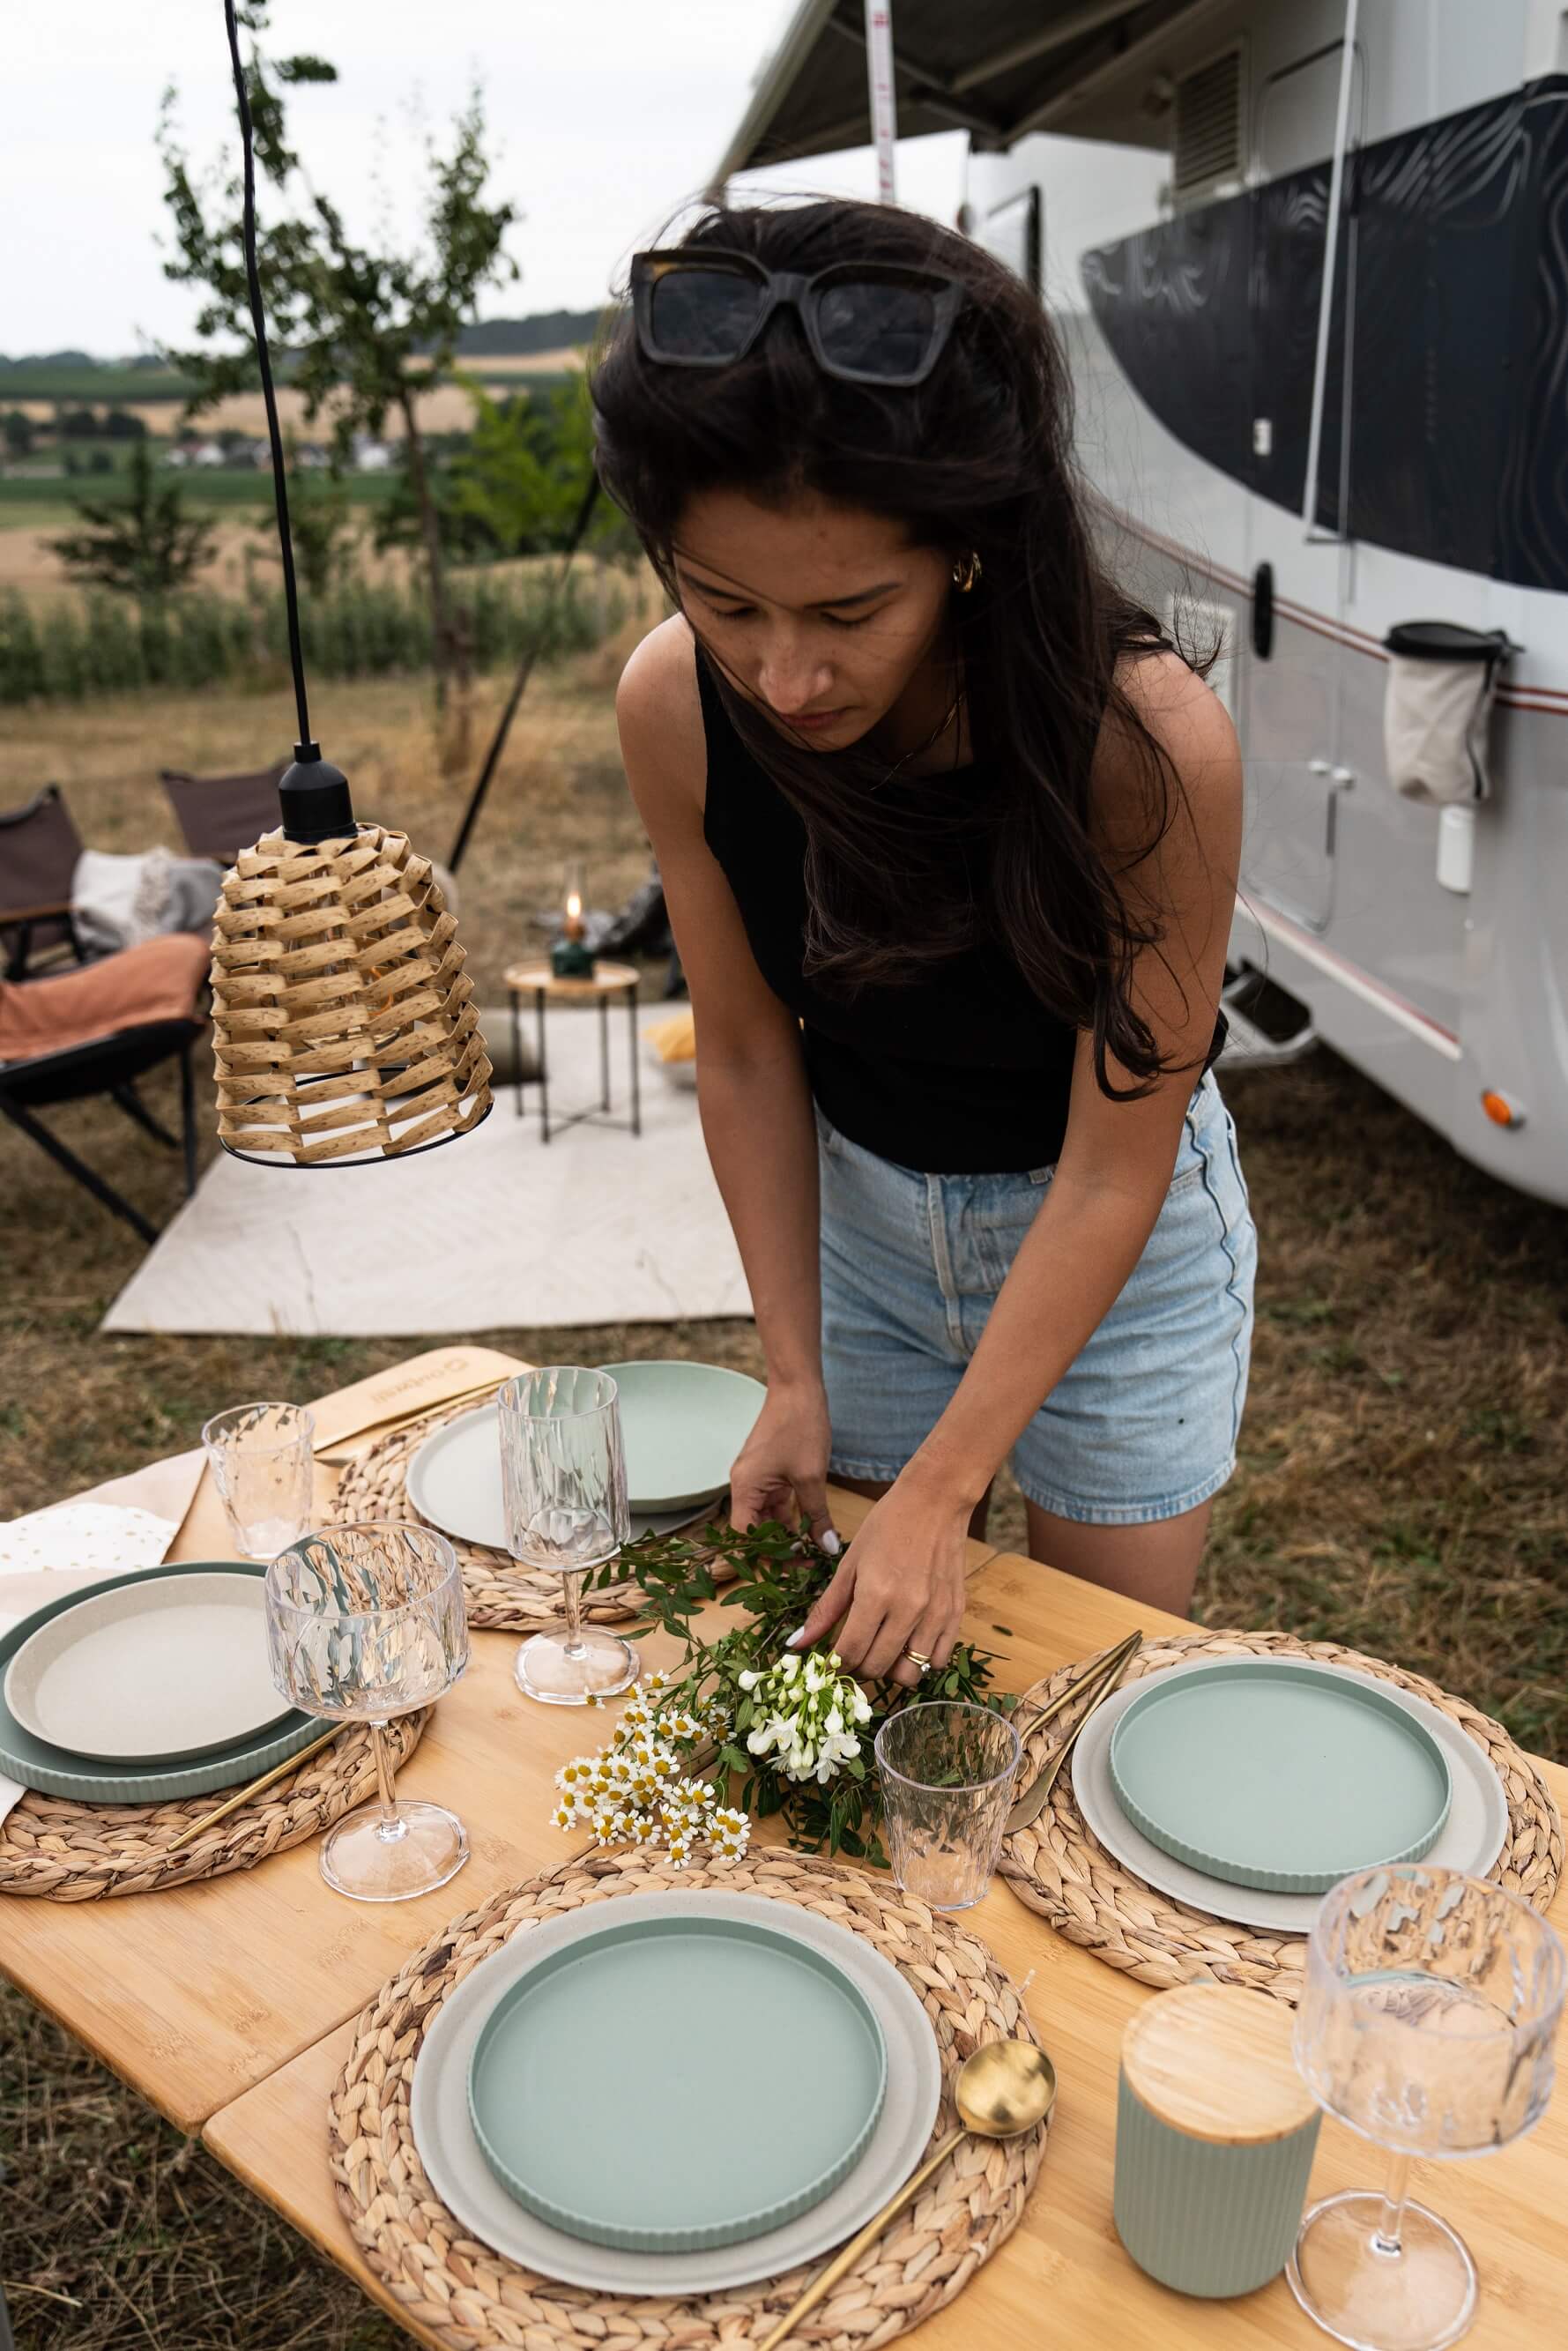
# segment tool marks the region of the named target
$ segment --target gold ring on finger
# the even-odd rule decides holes
[[[918,1668],[922,1673],[928,1672],[932,1667],[932,1658],[915,1651],[907,1646],[902,1653],[904,1658]]]

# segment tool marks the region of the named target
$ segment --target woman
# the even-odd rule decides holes
[[[677,248],[633,263],[632,312],[618,319],[593,376],[601,470],[678,608],[632,654],[617,698],[626,771],[656,852],[695,1013],[703,1131],[748,1277],[768,1374],[768,1400],[733,1471],[736,1523],[801,1512],[833,1553],[826,1478],[878,1499],[798,1645],[830,1632],[850,1667],[911,1684],[946,1661],[963,1614],[965,1539],[1009,1456],[1027,1500],[1032,1556],[1172,1610],[1188,1603],[1215,1493],[1230,1474],[1247,1382],[1256,1243],[1229,1118],[1209,1071],[1225,1034],[1218,1008],[1242,822],[1240,762],[1227,714],[1153,620],[1115,593],[1092,551],[1071,462],[1064,360],[1040,307],[1003,266],[956,235],[896,209],[819,202],[794,209],[712,211]]]

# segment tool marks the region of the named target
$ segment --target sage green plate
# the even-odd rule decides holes
[[[1361,1868],[1419,1859],[1430,1850],[1448,1819],[1453,1789],[1443,1748],[1420,1721],[1372,1684],[1306,1664],[1252,1657],[1226,1660],[1156,1679],[1125,1708],[1113,1733],[1107,1760],[1116,1798],[1127,1818],[1157,1847],[1213,1878],[1286,1893],[1318,1893]]]
[[[505,1552],[508,1547],[501,1459],[498,1407],[488,1403],[457,1417],[426,1437],[407,1466],[404,1479],[406,1491],[421,1515],[451,1537]],[[679,1531],[702,1520],[702,1508],[652,1511],[632,1504],[629,1539]]]
[[[754,1378],[725,1368],[681,1360],[610,1364],[601,1367],[616,1381],[626,1462],[628,1496],[632,1511],[662,1512],[695,1506],[714,1499],[728,1486],[731,1468],[766,1399],[767,1389]]]
[[[862,1989],[822,1951],[768,1925],[697,1916],[615,1920],[543,1958],[499,1998],[476,2043],[468,2074],[469,2118],[490,2170],[529,2212],[574,2237],[627,2251],[685,2252],[733,2244],[773,2230],[827,2197],[861,2158],[875,2128],[886,2089],[887,2057],[881,2027]]]
[[[283,1713],[280,1719],[195,1760],[141,1756],[121,1761],[87,1760],[37,1738],[14,1717],[3,1696],[4,1678],[13,1657],[34,1634],[80,1602],[83,1593],[77,1590],[31,1614],[0,1637],[0,1771],[33,1790],[88,1802],[145,1803],[196,1796],[246,1784],[308,1744],[322,1728],[315,1718],[295,1709]],[[266,1563],[227,1561],[166,1563],[103,1581],[90,1588],[95,1594],[124,1587],[147,1579],[211,1575],[214,1571],[265,1578]]]

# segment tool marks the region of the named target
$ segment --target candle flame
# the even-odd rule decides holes
[[[581,915],[581,899],[579,892],[573,891],[568,893],[566,901],[566,912],[568,916],[574,920]]]

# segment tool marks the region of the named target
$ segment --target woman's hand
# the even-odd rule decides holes
[[[965,1563],[970,1507],[967,1503],[935,1499],[908,1469],[874,1505],[831,1583],[789,1646],[804,1649],[839,1626],[831,1644],[846,1667],[864,1680],[890,1677],[909,1687],[920,1682],[925,1671],[904,1653],[912,1648],[938,1669],[945,1666],[958,1634],[965,1605]]]
[[[731,1471],[731,1518],[741,1531],[764,1520],[776,1520],[793,1529],[804,1516],[815,1540],[831,1554],[841,1547],[830,1515],[825,1487],[831,1450],[831,1431],[825,1391],[820,1381],[796,1385],[769,1384],[766,1402]]]

